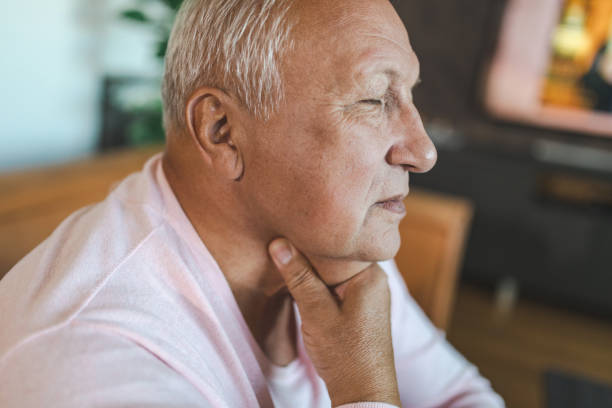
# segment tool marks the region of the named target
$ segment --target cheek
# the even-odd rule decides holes
[[[329,124],[315,128],[310,128],[298,133],[284,134],[276,139],[277,143],[261,144],[249,156],[256,159],[247,169],[245,180],[249,185],[249,194],[246,198],[251,200],[252,214],[262,229],[269,234],[286,236],[305,252],[325,256],[341,256],[353,254],[370,213],[370,208],[379,197],[384,163],[384,154],[380,137],[371,129],[353,129]]]
[[[364,204],[364,197],[368,190],[362,179],[360,183],[350,179],[351,174],[344,169],[333,172],[332,169],[326,169],[331,171],[312,173],[302,173],[294,181],[292,194],[295,226],[300,229],[301,235],[311,241],[311,245],[316,246],[318,251],[326,248],[335,247],[348,240],[356,233],[362,224],[365,211]]]
[[[339,255],[347,252],[354,243],[362,228],[371,206],[375,198],[374,183],[377,168],[367,153],[347,146],[332,158],[328,154],[311,155],[309,165],[298,170],[292,183],[294,196],[299,198],[294,202],[296,227],[301,229],[302,236],[310,241],[311,249],[319,253],[328,252]]]

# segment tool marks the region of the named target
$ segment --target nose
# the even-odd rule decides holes
[[[407,111],[403,113],[399,125],[396,130],[398,136],[396,141],[389,150],[386,157],[386,161],[391,165],[400,165],[410,172],[421,173],[425,173],[433,168],[437,160],[437,152],[433,143],[426,132],[420,116],[416,108],[413,104]]]

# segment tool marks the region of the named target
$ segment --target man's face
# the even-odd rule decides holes
[[[329,2],[305,1],[297,10],[299,22],[294,32],[296,47],[286,60],[283,69],[285,96],[281,109],[266,123],[254,121],[249,126],[249,141],[245,150],[244,200],[257,223],[273,235],[286,237],[310,258],[371,262],[392,258],[400,246],[398,226],[404,214],[401,202],[409,190],[409,171],[426,172],[435,164],[436,152],[424,129],[412,99],[412,88],[418,81],[419,65],[402,22],[386,0],[351,0],[334,3],[330,10]],[[322,277],[331,285],[352,277],[338,273]]]

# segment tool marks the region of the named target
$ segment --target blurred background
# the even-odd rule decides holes
[[[159,80],[162,70],[163,42],[172,21],[173,9],[181,1],[95,0],[61,0],[50,2],[39,0],[25,0],[18,2],[7,2],[0,18],[0,45],[3,55],[0,67],[2,96],[0,104],[3,125],[0,135],[0,170],[5,171],[60,162],[85,156],[100,150],[127,144],[137,144],[164,140],[159,123]]]
[[[415,187],[469,200],[474,211],[458,281],[456,298],[447,335],[450,341],[489,378],[511,407],[612,407],[612,0],[473,0],[465,3],[442,0],[408,0],[393,2],[409,31],[413,47],[421,61],[422,83],[415,91],[415,100],[439,152],[438,165],[429,173],[412,177]],[[5,3],[0,20],[0,48],[3,54],[0,66],[0,225],[0,244],[7,246],[22,236],[26,243],[9,253],[0,254],[1,276],[38,241],[16,222],[29,214],[53,207],[58,191],[69,191],[61,180],[82,170],[83,181],[62,199],[75,206],[98,174],[98,167],[85,171],[83,163],[130,149],[151,153],[160,150],[163,139],[159,85],[166,42],[174,11],[182,1],[146,0],[24,0]],[[59,212],[32,220],[28,228],[56,225]],[[27,185],[39,189],[35,201]],[[61,163],[82,163],[68,170]]]

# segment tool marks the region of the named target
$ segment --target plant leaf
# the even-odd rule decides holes
[[[179,8],[183,2],[183,0],[162,0],[162,1],[166,6],[175,11],[179,9]]]
[[[161,58],[164,58],[167,50],[168,44],[168,40],[167,38],[163,40],[160,40],[158,43],[157,53],[156,55]]]
[[[121,13],[121,16],[126,19],[139,22],[146,23],[151,21],[149,17],[143,12],[139,10],[133,9],[129,9],[131,10],[126,10]]]

